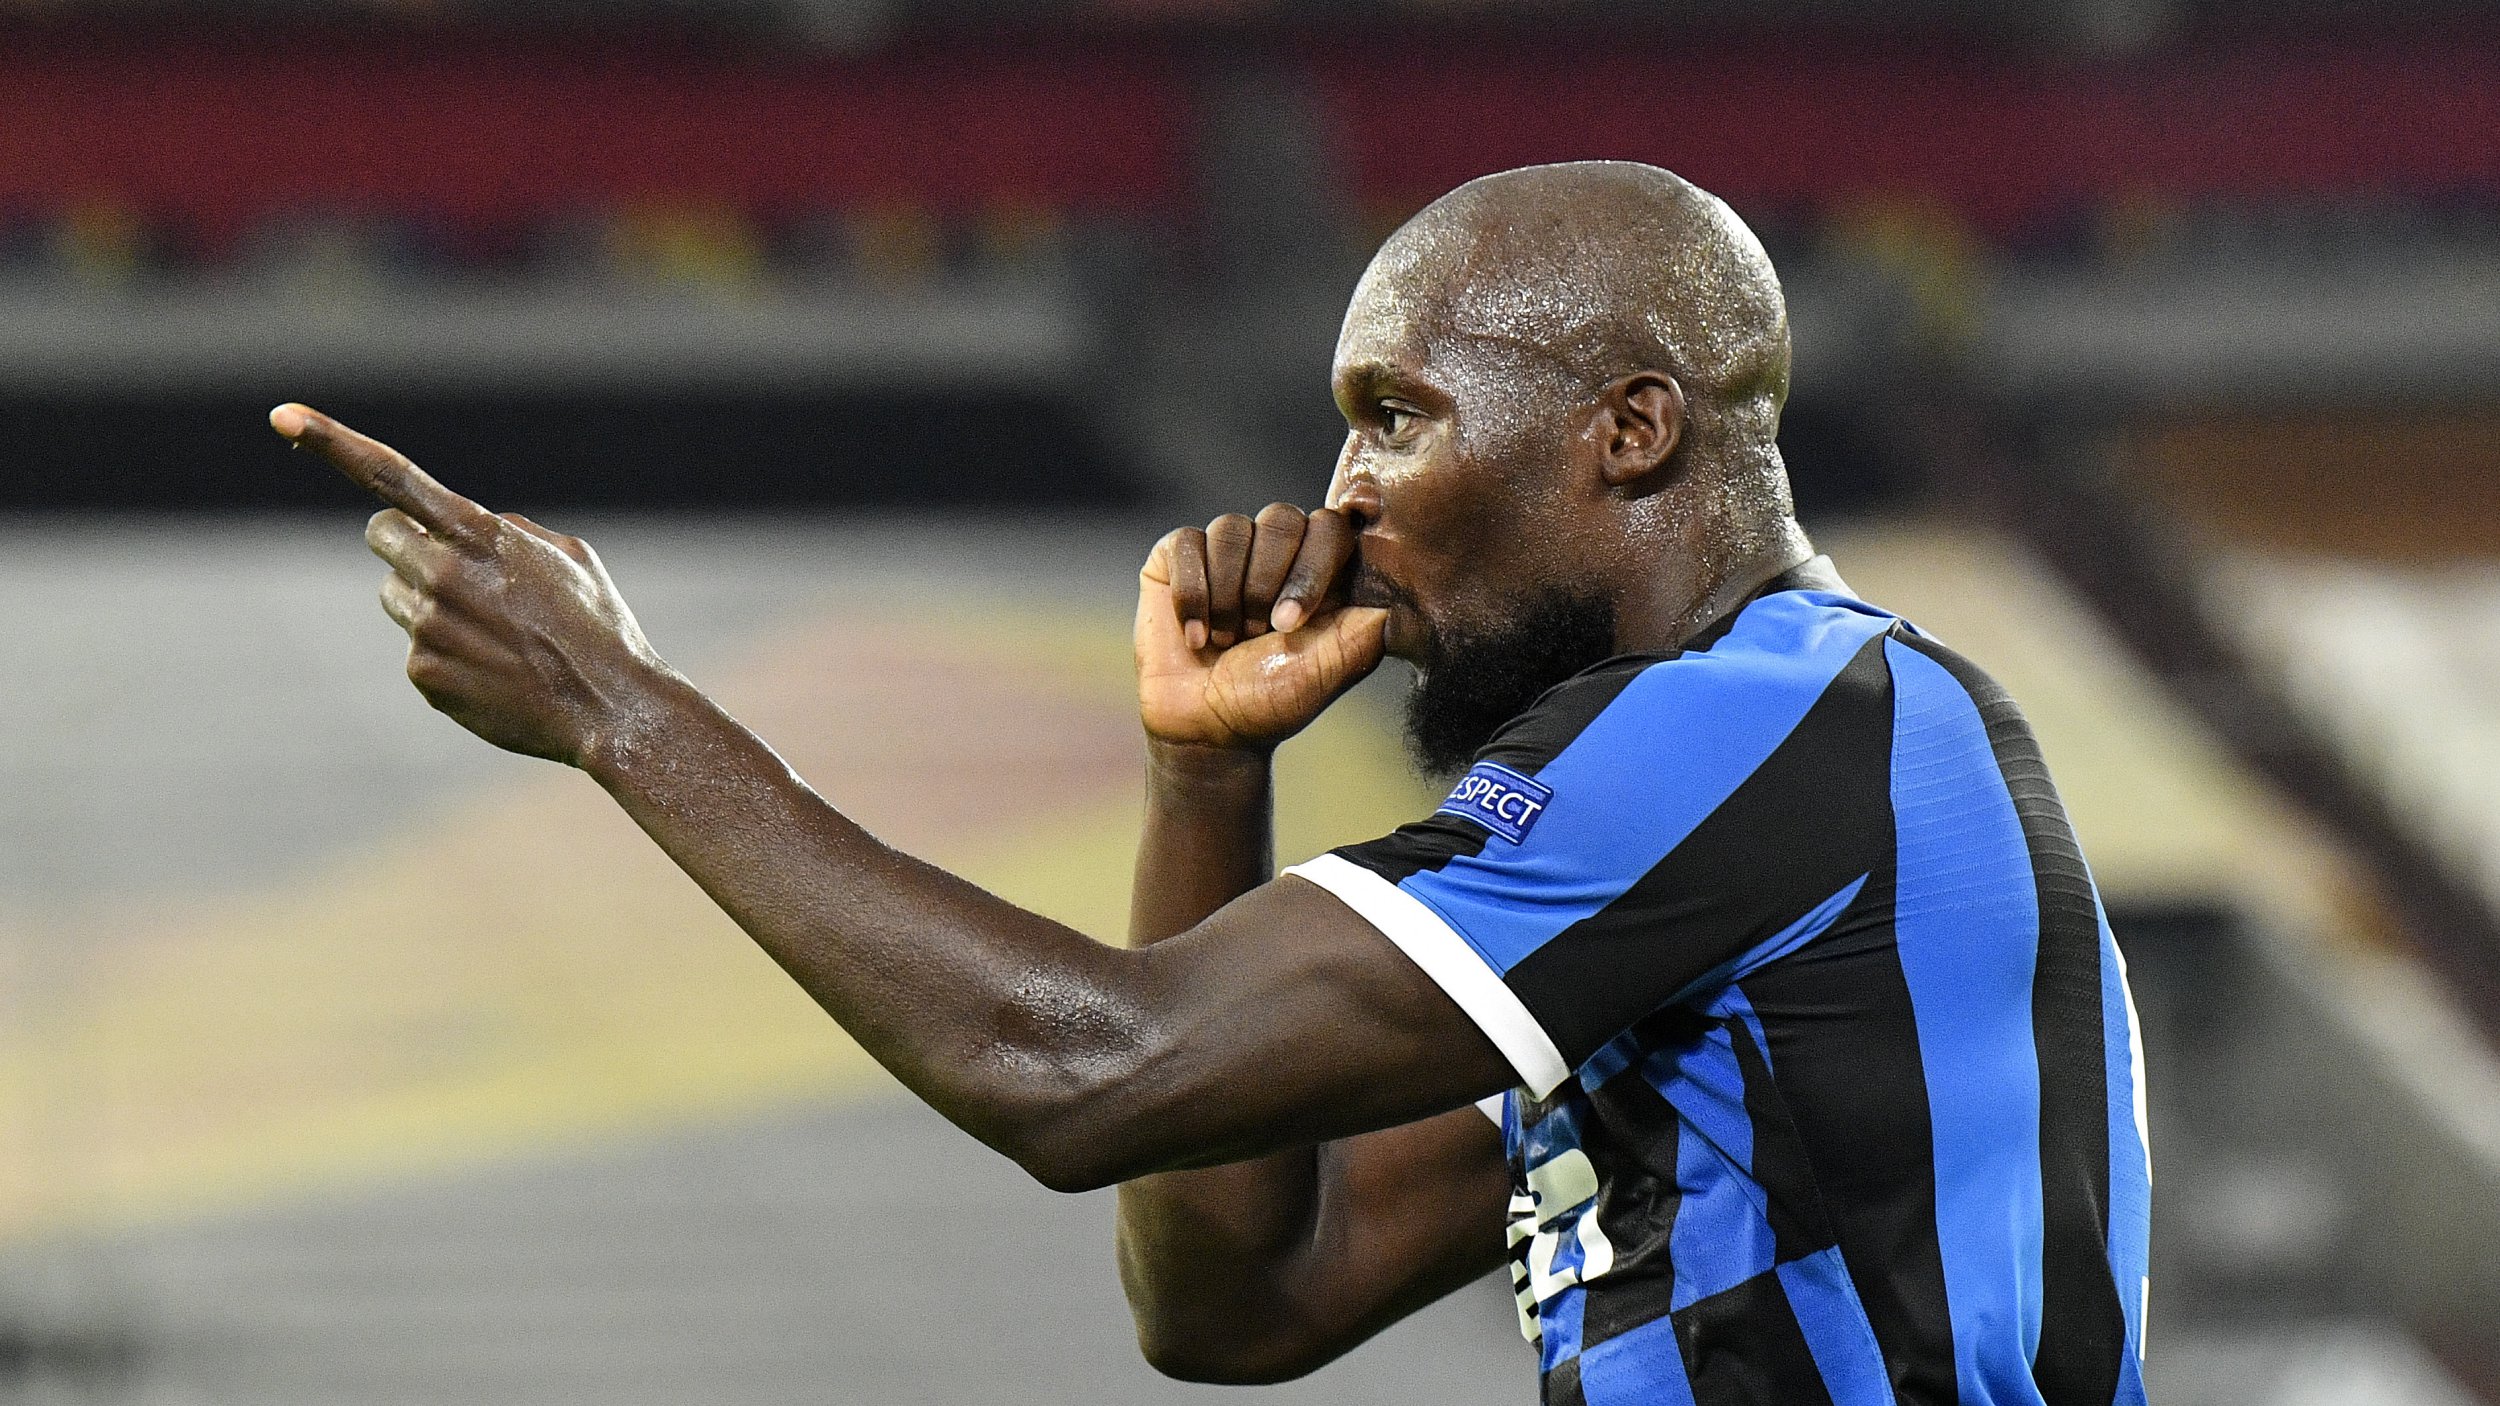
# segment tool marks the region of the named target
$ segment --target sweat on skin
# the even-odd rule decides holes
[[[1623,163],[1580,163],[1487,176],[1438,201],[1390,238],[1353,293],[1331,376],[1349,430],[1320,509],[1281,504],[1167,534],[1141,568],[1135,646],[1149,788],[1127,949],[1104,946],[880,844],[656,653],[587,544],[461,498],[394,451],[300,404],[273,411],[273,427],[383,500],[366,538],[389,566],[382,605],[409,635],[408,675],[430,703],[494,745],[585,771],[864,1048],[932,1106],[1057,1190],[1121,1184],[1120,1262],[1147,1357],[1171,1374],[1216,1381],[1269,1381],[1312,1370],[1411,1310],[1501,1265],[1512,1184],[1500,1132],[1472,1106],[1523,1081],[1518,1059],[1394,939],[1319,884],[1275,873],[1269,828],[1272,751],[1391,655],[1417,667],[1413,728],[1436,759],[1470,751],[1552,686],[1609,656],[1670,651],[1814,556],[1793,516],[1774,436],[1788,381],[1788,321],[1769,259],[1728,207],[1665,171]],[[1463,801],[1525,831],[1545,804],[1530,778],[1486,775]]]

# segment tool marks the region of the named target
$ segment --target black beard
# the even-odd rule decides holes
[[[1524,712],[1547,690],[1615,653],[1615,610],[1610,598],[1549,588],[1531,597],[1511,619],[1487,629],[1443,630],[1436,627],[1405,703],[1405,736],[1416,765],[1429,777],[1449,776],[1471,761],[1501,727]]]

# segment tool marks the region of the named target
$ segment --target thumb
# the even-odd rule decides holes
[[[1385,628],[1389,612],[1383,608],[1350,606],[1338,609],[1316,625],[1321,637],[1337,655],[1341,670],[1357,676],[1366,674],[1379,665],[1385,654]]]

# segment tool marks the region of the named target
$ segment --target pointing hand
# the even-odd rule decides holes
[[[657,657],[600,562],[586,542],[553,533],[515,514],[496,514],[443,486],[403,455],[305,406],[287,403],[270,414],[272,428],[298,448],[313,452],[389,506],[368,522],[366,542],[393,569],[381,591],[383,609],[409,633],[408,676],[429,703],[490,743],[512,751],[580,766],[596,748],[614,744],[637,718],[655,683],[676,677]]]

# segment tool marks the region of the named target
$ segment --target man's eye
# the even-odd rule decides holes
[[[1393,440],[1402,440],[1408,436],[1419,417],[1413,411],[1391,406],[1382,406],[1380,412],[1384,437]]]

